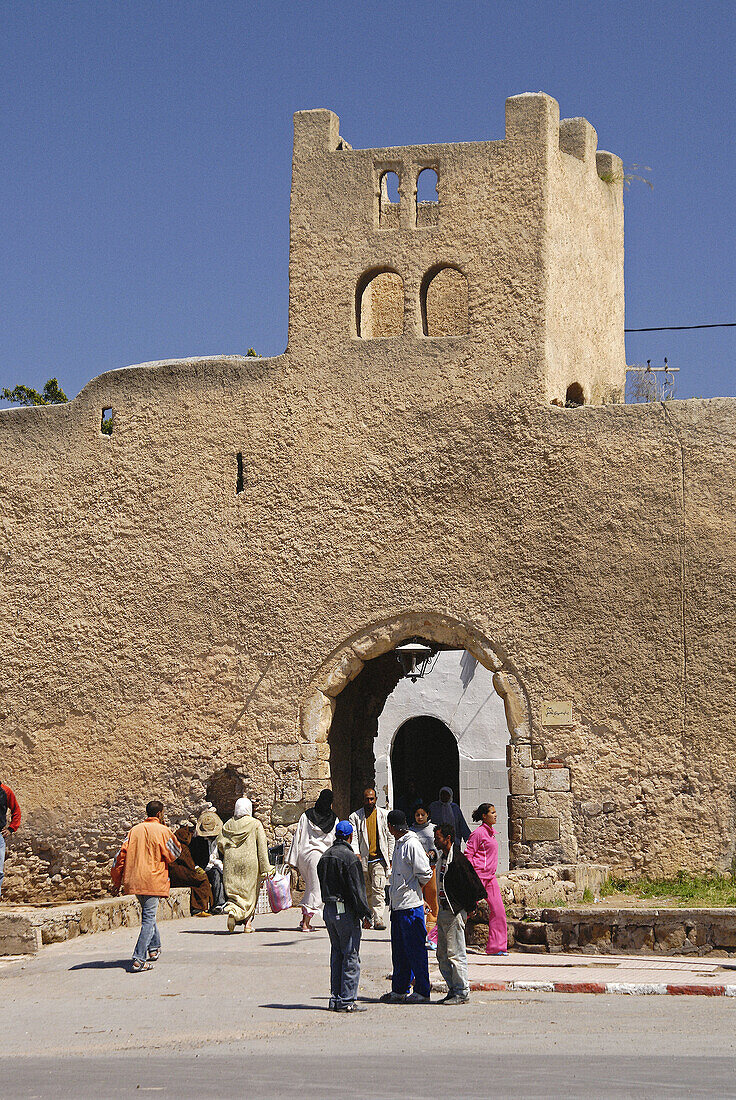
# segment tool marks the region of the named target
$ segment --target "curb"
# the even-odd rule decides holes
[[[474,992],[523,992],[613,994],[639,996],[643,995],[714,996],[736,997],[736,985],[709,985],[613,982],[608,983],[590,982],[554,982],[529,980],[531,981],[471,982],[470,989]]]

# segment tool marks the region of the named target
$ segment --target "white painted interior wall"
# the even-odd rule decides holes
[[[441,651],[431,673],[414,683],[405,677],[388,696],[379,720],[375,746],[376,784],[380,805],[392,804],[391,748],[397,732],[408,719],[430,715],[446,724],[457,740],[460,762],[460,807],[472,829],[471,812],[483,801],[494,802],[498,813],[499,870],[508,870],[508,775],[506,765],[506,748],[509,738],[503,702],[493,688],[492,674],[465,650]]]

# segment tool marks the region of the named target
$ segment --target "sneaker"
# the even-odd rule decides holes
[[[350,1002],[343,1005],[338,1005],[334,1011],[346,1013],[361,1012],[367,1011],[367,1006],[355,1002]]]
[[[414,992],[407,996],[405,1003],[410,1004],[430,1004],[430,996],[424,996],[418,993]]]
[[[401,994],[393,992],[389,992],[380,997],[380,1002],[393,1004],[400,1003],[405,1003],[407,999],[408,994]]]
[[[469,1001],[469,996],[465,996],[458,994],[452,994],[442,999],[439,1003],[447,1005],[454,1005],[467,1004]]]

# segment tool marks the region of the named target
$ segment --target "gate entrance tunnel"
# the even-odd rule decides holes
[[[441,786],[449,786],[468,823],[475,807],[484,801],[493,802],[498,812],[499,866],[507,869],[509,844],[508,807],[509,784],[506,755],[509,733],[503,699],[495,690],[492,673],[465,649],[443,646],[429,671],[415,682],[405,677],[394,650],[366,662],[360,672],[337,696],[328,738],[334,809],[343,818],[362,805],[363,790],[368,786],[376,787],[379,805],[408,810],[419,797],[428,803],[438,798]]]
[[[391,752],[391,768],[393,792],[392,805],[405,810],[411,824],[410,810],[416,800],[421,800],[426,806],[438,799],[441,787],[448,786],[453,790],[453,800],[459,799],[460,771],[458,745],[450,729],[441,721],[431,716],[417,716],[406,721],[396,733]]]

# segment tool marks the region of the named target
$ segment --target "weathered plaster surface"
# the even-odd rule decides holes
[[[149,796],[161,796],[176,818],[202,807],[209,778],[229,764],[248,787],[272,836],[285,836],[289,817],[279,807],[313,797],[329,774],[327,734],[336,696],[366,662],[415,632],[466,648],[491,670],[510,722],[511,846],[516,863],[588,860],[649,870],[729,865],[734,846],[734,690],[731,663],[736,562],[733,552],[736,407],[729,399],[640,406],[554,407],[575,361],[593,397],[622,384],[620,183],[594,179],[595,161],[560,150],[552,100],[533,96],[510,101],[508,137],[498,142],[353,151],[340,147],[336,120],[328,111],[298,114],[294,157],[289,349],[275,360],[229,357],[150,364],[100,375],[66,406],[0,412],[0,751],[4,777],[19,793],[27,818],[6,864],[8,896],[72,896],[103,889],[116,845]],[[402,273],[406,324],[403,337],[369,340],[354,335],[355,290],[362,273],[379,263]],[[456,263],[468,277],[469,335],[435,339],[421,336],[420,284],[425,271],[440,263]],[[439,169],[438,225],[416,229],[412,174],[428,164]],[[399,167],[402,199],[398,229],[377,229],[378,171]],[[541,729],[539,709],[545,699],[572,699],[574,727]],[[550,194],[584,173],[564,230],[551,215]],[[563,302],[571,352],[550,317],[554,301]],[[113,435],[99,432],[102,407],[114,409]],[[604,254],[612,268],[605,277],[586,274]],[[562,764],[567,780],[547,779],[548,763]],[[581,242],[562,248],[562,232],[580,234]],[[243,488],[236,494],[237,454],[242,454]],[[559,274],[575,254],[577,276]],[[591,331],[589,284],[599,325]]]

